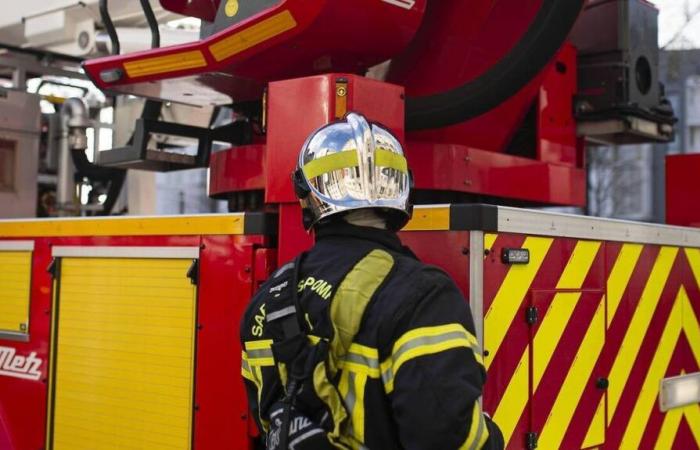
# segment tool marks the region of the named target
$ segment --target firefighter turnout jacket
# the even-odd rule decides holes
[[[304,256],[280,268],[261,288],[251,301],[241,324],[242,370],[251,410],[263,435],[270,431],[271,416],[286,395],[292,378],[301,382],[293,407],[321,426],[334,448],[385,450],[499,449],[504,446],[500,430],[481,410],[479,400],[485,380],[485,372],[468,305],[453,281],[440,269],[421,263],[400,241],[395,233],[336,222],[318,228],[316,245]],[[277,319],[289,316],[294,311],[294,330],[290,331],[289,320],[281,327]]]

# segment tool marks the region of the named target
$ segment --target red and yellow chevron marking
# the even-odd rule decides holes
[[[485,247],[492,250],[484,261],[484,346],[489,377],[483,403],[501,428],[509,449],[525,448],[526,433],[537,433],[539,449],[578,449],[595,447],[605,449],[700,449],[700,405],[692,405],[662,413],[658,407],[659,384],[662,378],[700,371],[700,249],[692,249],[527,236],[504,234],[485,236]],[[529,248],[531,264],[507,266],[499,260],[500,248]],[[538,321],[531,326],[525,322],[525,310],[529,307],[538,308]],[[598,387],[598,380],[609,379],[608,391]]]

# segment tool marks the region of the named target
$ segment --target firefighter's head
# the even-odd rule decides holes
[[[409,199],[411,179],[401,144],[388,130],[377,124],[368,122],[361,114],[349,113],[344,120],[329,124],[313,132],[302,148],[293,177],[296,194],[300,200],[304,214],[304,225],[307,230],[328,218],[343,215],[352,211],[369,209],[385,219],[388,227],[395,230],[402,228],[410,218],[412,209]]]

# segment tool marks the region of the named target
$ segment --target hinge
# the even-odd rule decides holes
[[[526,309],[526,315],[525,319],[528,324],[530,325],[534,325],[538,320],[538,311],[537,307],[531,306]]]
[[[58,262],[57,258],[52,258],[52,259],[46,270],[50,274],[51,274],[52,279],[56,279],[58,275]]]
[[[192,263],[187,272],[187,276],[190,280],[192,285],[198,286],[199,282],[199,260],[197,259],[193,259]]]
[[[529,450],[534,450],[537,448],[538,444],[538,434],[535,432],[528,432],[526,435],[526,448]]]

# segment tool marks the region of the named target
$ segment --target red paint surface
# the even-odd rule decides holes
[[[469,233],[465,231],[453,231],[449,232],[437,231],[411,231],[399,233],[402,243],[413,251],[420,260],[427,264],[435,265],[447,272],[461,290],[466,299],[469,299]]]
[[[213,197],[222,196],[234,192],[264,189],[266,180],[264,171],[265,151],[265,145],[247,145],[235,147],[212,154],[210,161],[209,184],[209,195]]]
[[[259,95],[265,82],[334,71],[358,73],[371,66],[391,58],[401,51],[413,37],[422,19],[426,0],[417,0],[416,5],[410,10],[375,0],[356,0],[352,2],[341,2],[325,0],[284,0],[277,5],[205,39],[186,44],[124,55],[92,59],[84,63],[85,71],[99,88],[121,93],[150,96],[208,105],[206,95],[199,99],[195,94],[188,99],[180,97],[187,85],[205,85],[226,95],[235,94],[236,100],[251,99]],[[285,10],[291,13],[298,26],[219,62],[216,61],[209,49],[212,45]],[[175,71],[130,79],[127,75],[115,83],[105,83],[99,78],[103,70],[123,69],[124,63],[150,57],[166,56],[192,50],[202,51],[207,63],[207,67]],[[196,12],[199,16],[212,14],[201,9]],[[205,72],[206,77],[196,77]]]
[[[415,141],[409,141],[406,150],[407,158],[414,175],[416,189],[432,189],[465,192],[543,203],[581,206],[585,205],[586,197],[585,172],[581,169],[565,165],[544,163],[531,159],[503,154],[460,145],[434,144]]]
[[[578,165],[576,124],[574,116],[574,100],[577,90],[577,69],[576,50],[571,44],[566,44],[555,58],[554,63],[547,68],[538,94],[537,141],[537,157],[539,161],[582,168],[582,165]]]
[[[700,173],[700,154],[684,154],[666,156],[666,219],[667,223],[675,225],[700,227],[700,184],[697,177]]]

